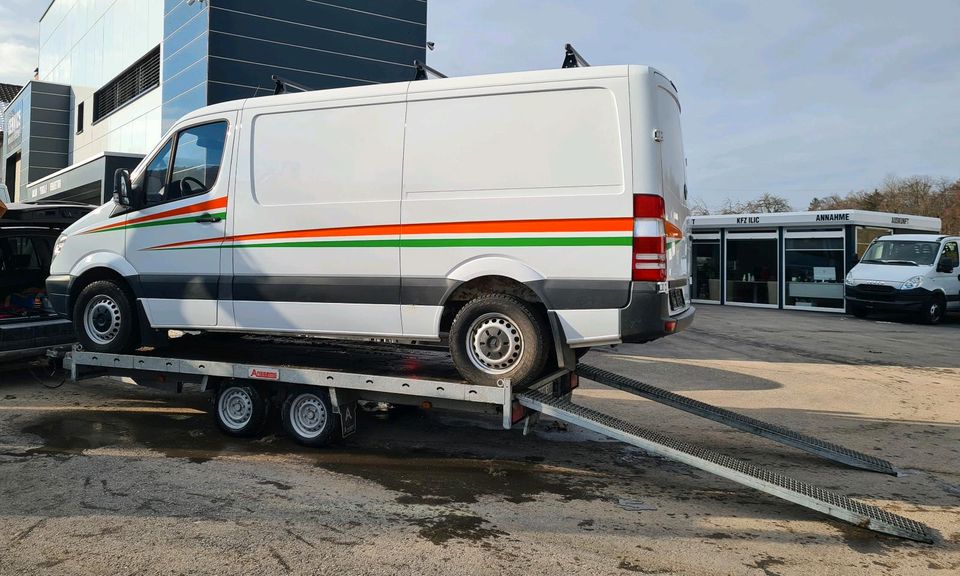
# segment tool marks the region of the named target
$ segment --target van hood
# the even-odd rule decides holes
[[[931,269],[933,265],[919,265],[915,266],[909,265],[875,264],[871,264],[859,263],[850,272],[850,278],[854,283],[858,283],[867,281],[880,282],[891,285],[897,285],[913,277],[926,275]]]
[[[63,231],[64,235],[69,236],[107,220],[113,212],[117,206],[115,202],[109,201],[77,220]]]

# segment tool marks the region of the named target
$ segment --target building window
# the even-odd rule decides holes
[[[84,131],[84,102],[80,102],[77,107],[76,118],[76,122],[77,128],[75,133],[80,134]]]
[[[882,236],[893,234],[893,230],[889,228],[881,228],[861,226],[856,226],[856,252],[857,262],[860,259],[873,240]]]
[[[691,299],[720,303],[721,269],[722,264],[721,260],[720,237],[719,231],[714,233],[700,233],[693,235],[692,240],[693,268],[692,272],[693,280]]]
[[[160,47],[158,46],[94,94],[93,111],[93,123],[97,122],[160,84]]]
[[[784,305],[789,307],[810,308],[820,308],[842,310],[844,306],[844,230],[834,231],[791,231],[785,232],[784,248],[786,292]]]
[[[726,302],[731,303],[777,307],[779,303],[779,291],[778,272],[779,264],[778,233],[774,231],[759,231],[744,233],[728,233],[726,239]]]

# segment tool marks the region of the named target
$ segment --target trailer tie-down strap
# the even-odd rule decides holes
[[[532,410],[638,447],[650,453],[671,459],[864,528],[922,542],[933,542],[925,526],[915,521],[849,498],[692,444],[671,439],[663,435],[542,392],[528,392],[517,396],[522,405]]]
[[[580,364],[576,367],[578,375],[606,386],[618,389],[734,428],[832,460],[854,467],[897,476],[898,472],[888,461],[809,436],[781,426],[755,419],[745,415],[702,402],[589,365]]]

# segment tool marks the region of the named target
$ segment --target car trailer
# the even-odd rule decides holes
[[[889,462],[770,423],[764,422],[576,361],[569,350],[558,351],[558,369],[521,390],[515,390],[507,378],[490,387],[471,384],[458,376],[445,351],[370,342],[360,344],[311,338],[207,335],[171,339],[167,347],[127,354],[107,354],[73,349],[62,357],[63,367],[74,381],[103,376],[127,377],[142,385],[179,391],[211,391],[217,395],[213,412],[219,427],[230,435],[253,436],[266,418],[270,402],[280,404],[284,430],[300,443],[315,446],[355,433],[357,402],[368,401],[483,412],[500,415],[505,430],[522,423],[525,435],[541,414],[599,433],[664,457],[873,531],[923,542],[934,542],[929,529],[921,523],[693,444],[684,442],[572,402],[572,392],[583,378],[854,467],[895,476],[898,472]],[[281,364],[266,359],[284,358]]]

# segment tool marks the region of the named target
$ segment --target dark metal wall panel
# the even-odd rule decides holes
[[[287,0],[280,2],[264,2],[260,0],[210,0],[215,11],[233,11],[262,17],[265,27],[272,21],[283,21],[307,24],[311,26],[339,32],[345,35],[359,35],[392,42],[418,46],[423,44],[422,37],[426,23],[383,16],[376,13],[349,8],[352,3],[343,2],[341,6],[330,3],[301,0]],[[212,28],[218,29],[215,19]],[[389,0],[379,4],[390,4]],[[269,31],[264,30],[265,35],[269,35]]]
[[[389,17],[421,23],[426,22],[427,12],[427,0],[324,0],[325,4],[333,5],[355,10],[373,13]]]
[[[207,104],[208,59],[209,2],[196,2],[191,5],[182,0],[165,0],[161,75],[162,97],[162,131],[166,130],[180,117]]]
[[[267,94],[272,87],[271,75],[276,74],[318,89],[411,80],[415,73],[412,63],[414,59],[424,60],[426,36],[426,3],[415,0],[402,0],[387,2],[342,1],[336,2],[299,0],[265,3],[258,0],[210,0],[209,79],[208,103]]]

